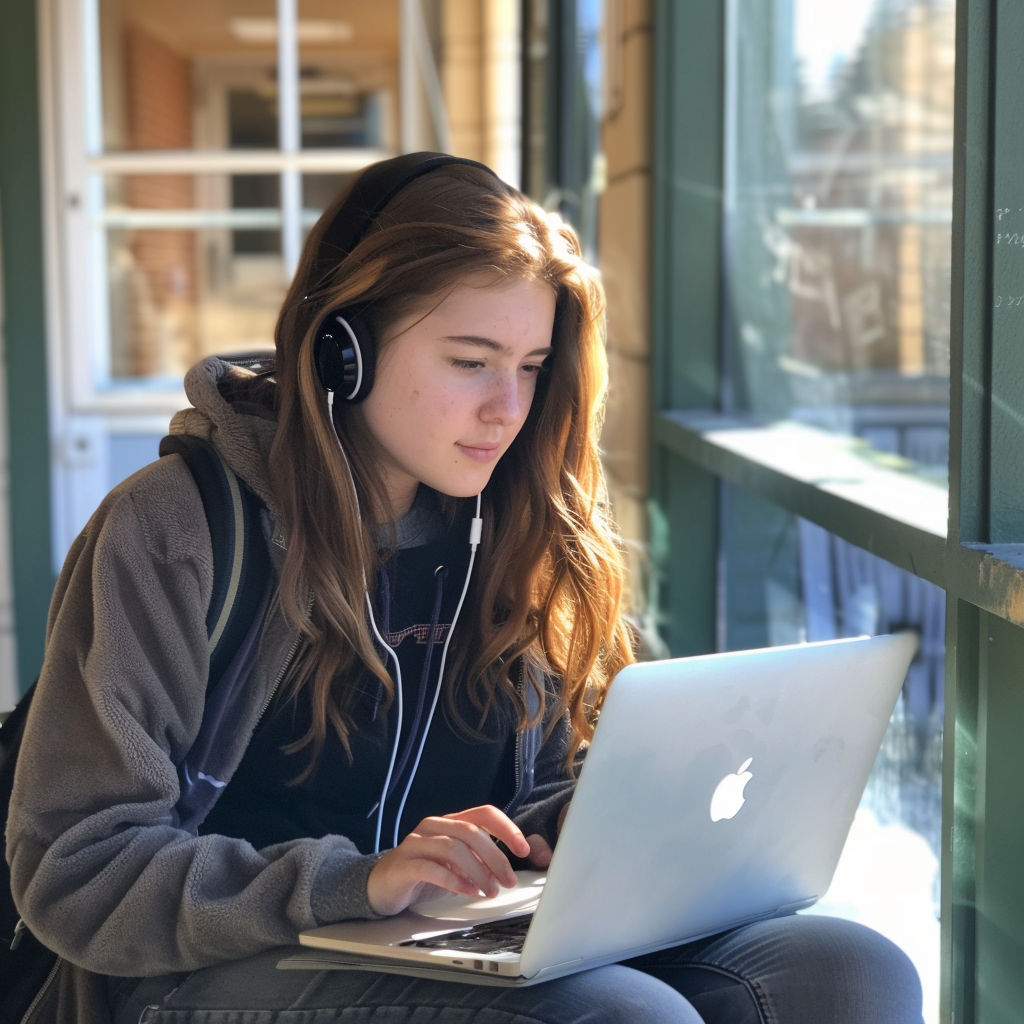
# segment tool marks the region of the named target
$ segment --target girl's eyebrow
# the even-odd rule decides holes
[[[495,340],[487,337],[475,335],[443,335],[441,340],[466,344],[487,349],[505,355],[515,355],[510,347],[503,345]],[[550,345],[534,350],[526,355],[533,356],[546,356],[551,355],[553,350]]]

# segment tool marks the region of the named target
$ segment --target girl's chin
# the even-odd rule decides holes
[[[492,474],[489,472],[473,474],[471,478],[462,478],[458,480],[449,480],[433,482],[424,481],[425,485],[430,487],[440,493],[453,498],[463,498],[474,497],[484,489],[489,481]]]

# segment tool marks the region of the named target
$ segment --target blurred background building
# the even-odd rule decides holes
[[[902,943],[923,975],[928,1023],[1024,1021],[1024,822],[1016,786],[1016,750],[1024,723],[1024,474],[1019,465],[1024,435],[1024,126],[1015,114],[1024,52],[1024,10],[1013,0],[221,0],[5,0],[0,11],[0,213],[4,376],[0,392],[0,708],[10,707],[39,669],[49,594],[66,549],[109,488],[154,458],[171,413],[185,404],[181,375],[202,356],[272,347],[274,322],[306,233],[339,188],[365,165],[393,153],[431,148],[477,159],[575,225],[608,290],[609,403],[603,439],[612,502],[632,558],[632,612],[647,658],[915,629],[922,641],[824,909],[868,921]]]

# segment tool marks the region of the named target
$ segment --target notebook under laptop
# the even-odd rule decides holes
[[[913,634],[816,643],[638,664],[622,669],[611,686],[547,875],[520,872],[520,885],[491,899],[454,896],[432,901],[385,920],[344,922],[304,932],[298,938],[309,949],[280,961],[279,967],[369,969],[487,984],[529,985],[807,907],[826,892],[917,644]]]

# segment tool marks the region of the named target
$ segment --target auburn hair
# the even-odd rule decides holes
[[[409,182],[372,221],[356,246],[322,279],[321,240],[347,198],[344,191],[310,233],[276,328],[276,398],[278,426],[270,458],[271,485],[283,516],[287,543],[278,596],[282,612],[303,641],[289,676],[290,693],[310,687],[313,713],[309,730],[290,750],[310,749],[309,775],[332,726],[348,752],[353,708],[360,695],[359,677],[367,670],[383,684],[388,704],[394,699],[394,683],[375,644],[366,616],[366,588],[384,559],[374,539],[391,517],[370,434],[357,405],[336,406],[333,423],[313,362],[316,332],[330,310],[360,304],[382,350],[394,325],[418,311],[425,312],[461,283],[544,282],[556,295],[551,360],[519,435],[498,463],[482,496],[483,531],[470,589],[445,671],[446,709],[456,715],[453,695],[461,684],[480,715],[475,723],[457,722],[476,735],[507,698],[522,728],[544,716],[551,724],[567,712],[572,729],[565,767],[590,739],[608,683],[621,666],[633,660],[631,635],[622,615],[625,570],[622,546],[608,508],[599,444],[608,376],[604,340],[604,294],[597,271],[584,261],[574,229],[489,173],[470,165],[449,164]],[[541,699],[532,719],[519,688],[520,672]]]

